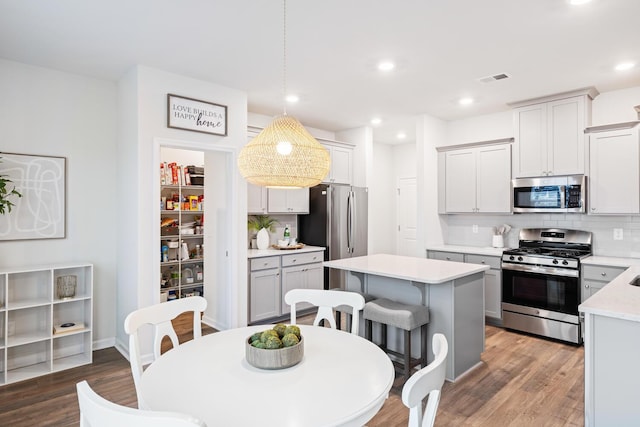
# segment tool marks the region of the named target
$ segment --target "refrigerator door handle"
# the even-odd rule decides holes
[[[353,243],[354,239],[353,233],[354,229],[355,211],[355,200],[354,202],[355,193],[351,190],[348,197],[347,216],[348,214],[347,221],[347,229],[348,243],[347,241],[348,249],[348,253],[354,253]]]

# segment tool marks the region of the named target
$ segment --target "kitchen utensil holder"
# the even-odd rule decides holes
[[[496,248],[503,248],[504,246],[504,242],[503,235],[494,235],[492,239],[492,246]]]

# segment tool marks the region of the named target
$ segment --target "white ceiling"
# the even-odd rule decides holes
[[[636,0],[595,0],[580,7],[570,6],[567,0],[291,0],[287,1],[288,88],[302,97],[299,103],[286,110],[308,126],[332,131],[368,125],[373,115],[383,118],[383,125],[374,128],[374,141],[393,143],[398,130],[406,131],[408,142],[415,138],[414,116],[425,114],[449,120],[507,110],[507,103],[595,85],[600,92],[640,85],[640,1]],[[137,63],[247,91],[250,112],[272,115],[282,113],[282,0],[0,0],[0,58],[2,58],[115,81]],[[392,73],[383,74],[375,68],[380,59],[393,59],[398,65]],[[615,72],[612,67],[622,60],[637,62],[638,66],[624,73]],[[508,73],[511,79],[485,84],[476,79],[499,73]],[[460,107],[456,101],[462,96],[472,96],[477,101],[469,107]]]

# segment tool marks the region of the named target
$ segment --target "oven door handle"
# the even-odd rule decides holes
[[[501,266],[502,270],[507,270],[527,272],[537,274],[546,274],[567,277],[579,277],[579,270],[571,270],[560,268],[525,265],[507,263],[503,262]]]

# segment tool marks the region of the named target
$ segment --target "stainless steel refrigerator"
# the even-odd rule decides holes
[[[335,184],[321,184],[310,188],[309,201],[310,214],[298,216],[298,237],[300,242],[310,245],[326,247],[325,260],[332,260],[367,255],[368,201],[368,192],[366,188]],[[333,269],[325,269],[324,282],[325,289],[344,288],[344,272]]]

